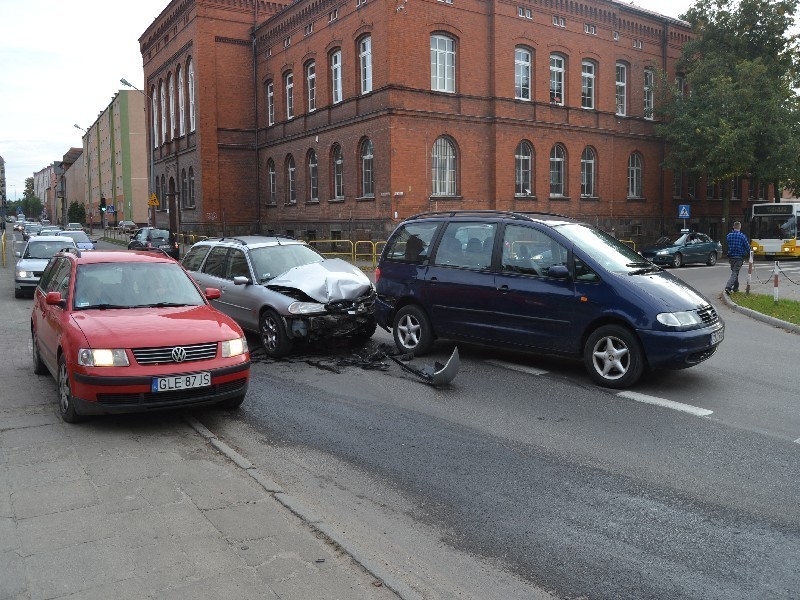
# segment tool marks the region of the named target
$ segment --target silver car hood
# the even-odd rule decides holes
[[[16,270],[35,271],[43,271],[47,265],[50,259],[41,259],[25,258],[23,259],[19,259],[16,265]]]
[[[266,287],[271,288],[294,288],[303,292],[318,302],[325,303],[340,300],[354,300],[363,295],[370,289],[371,283],[369,279],[361,270],[344,260],[336,258],[325,260],[321,262],[295,267],[270,281]]]

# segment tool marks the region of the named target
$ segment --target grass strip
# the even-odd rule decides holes
[[[731,293],[730,296],[733,301],[740,306],[750,309],[768,316],[782,320],[796,325],[800,325],[800,302],[793,300],[779,298],[777,305],[774,301],[773,296],[760,294],[747,294],[741,291]]]

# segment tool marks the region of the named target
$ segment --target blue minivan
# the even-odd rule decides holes
[[[647,369],[678,369],[690,367],[711,357],[724,337],[724,323],[706,297],[651,262],[615,238],[590,225],[557,215],[492,211],[449,211],[418,214],[403,221],[391,235],[382,253],[376,274],[376,317],[378,325],[393,333],[396,345],[403,353],[425,354],[437,338],[533,352],[581,357],[594,382],[610,388],[627,388],[636,382]]]

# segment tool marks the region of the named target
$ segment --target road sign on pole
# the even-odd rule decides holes
[[[679,218],[684,219],[686,219],[690,218],[690,205],[679,205]]]

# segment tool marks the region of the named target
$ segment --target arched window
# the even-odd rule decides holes
[[[362,39],[359,44],[360,89],[363,95],[372,91],[372,66],[371,43],[371,37],[367,36]]]
[[[456,179],[456,165],[457,159],[455,145],[451,140],[445,137],[440,137],[434,143],[432,153],[432,195],[437,196],[455,196],[457,192]]]
[[[532,175],[533,169],[532,170],[533,153],[531,145],[527,141],[523,141],[518,146],[516,150],[515,163],[515,196],[529,196],[533,195]]]
[[[582,79],[581,102],[581,107],[585,109],[595,109],[595,97],[596,65],[593,61],[585,60],[582,63]]]
[[[306,66],[305,70],[306,72],[307,106],[308,112],[313,112],[316,108],[316,67],[314,61],[310,61]]]
[[[333,195],[334,199],[344,199],[343,159],[343,154],[341,148],[338,144],[334,144],[331,154],[332,160],[333,184]]]
[[[178,66],[177,73],[178,97],[178,107],[179,135],[182,136],[186,134],[186,126],[185,109],[186,111],[184,80],[183,72],[180,66]]]
[[[318,183],[318,165],[316,153],[312,150],[308,153],[308,189],[309,193],[308,200],[310,202],[319,202]]]
[[[274,83],[270,80],[266,85],[266,98],[267,106],[268,126],[274,125],[275,121],[275,111],[274,88]]]
[[[531,69],[532,53],[528,48],[520,47],[515,48],[515,98],[522,100],[531,100]]]
[[[630,155],[628,163],[628,198],[642,198],[643,175],[642,160],[639,153],[634,152]]]
[[[196,204],[195,187],[195,177],[193,167],[189,167],[189,197],[188,208],[195,208]]]
[[[581,157],[581,197],[595,197],[595,183],[596,163],[595,154],[592,148],[587,146],[584,150]]]
[[[370,139],[366,139],[360,144],[361,178],[362,185],[361,194],[362,197],[374,197],[374,181],[373,158],[373,145]]]
[[[168,107],[169,118],[167,130],[167,141],[171,140],[175,134],[175,96],[174,79],[171,73],[167,77],[168,99]]]
[[[181,203],[184,208],[189,205],[188,188],[188,181],[186,169],[181,169]]]
[[[163,81],[159,81],[159,89],[161,124],[160,132],[162,141],[164,142],[168,141],[167,136],[167,122],[166,99],[166,90]]]
[[[274,161],[270,158],[267,163],[268,196],[268,204],[273,205],[277,204],[277,193],[276,170]]]
[[[562,145],[558,144],[552,147],[550,155],[550,197],[556,197],[565,196],[566,166],[566,154]]]
[[[160,139],[158,125],[158,103],[156,95],[156,89],[154,85],[151,89],[151,96],[150,94],[152,109],[152,131],[153,147],[156,148],[160,145]]]
[[[296,181],[295,162],[291,154],[287,156],[286,163],[287,186],[286,191],[286,204],[296,204]]]
[[[431,68],[431,89],[437,91],[455,93],[455,87],[456,51],[455,40],[447,36],[437,34],[430,37]]]
[[[550,103],[558,105],[563,105],[565,101],[565,91],[564,87],[565,75],[565,60],[563,56],[555,54],[550,55]]]
[[[187,66],[188,78],[189,113],[189,131],[194,132],[196,128],[196,118],[195,95],[195,79],[193,63],[190,59]]]
[[[168,189],[166,183],[165,175],[162,174],[160,180],[161,178],[161,185],[162,197],[159,198],[160,203],[159,210],[164,211],[168,210],[168,200],[167,195]]]

